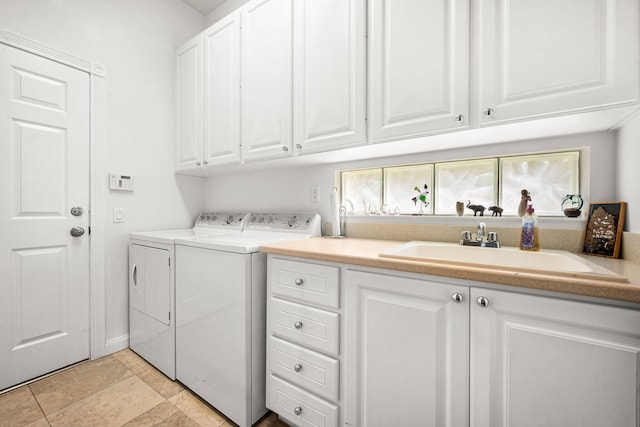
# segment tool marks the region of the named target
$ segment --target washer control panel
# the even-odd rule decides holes
[[[320,216],[315,213],[252,213],[248,219],[244,229],[272,231],[287,231],[305,233],[315,235],[320,235]]]
[[[248,213],[236,213],[214,212],[207,212],[200,214],[196,221],[196,227],[227,227],[242,230],[249,215]]]

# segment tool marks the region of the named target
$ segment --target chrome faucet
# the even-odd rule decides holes
[[[486,235],[486,225],[484,222],[480,222],[477,227],[476,237],[476,241],[481,242],[483,241]]]
[[[472,238],[472,233],[469,231],[462,231],[462,240],[460,241],[460,245],[467,246],[475,246],[484,247],[499,248],[500,246],[498,241],[498,237],[496,232],[487,232],[486,224],[482,222],[478,224],[475,239]]]

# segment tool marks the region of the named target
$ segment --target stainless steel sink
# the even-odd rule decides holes
[[[556,275],[622,282],[628,282],[627,278],[569,252],[556,250],[524,251],[511,247],[503,247],[499,249],[463,246],[457,244],[419,241],[413,241],[390,249],[378,255],[385,257],[462,266],[480,267],[515,272],[531,272],[541,274]]]

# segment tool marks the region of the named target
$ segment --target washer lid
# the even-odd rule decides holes
[[[196,221],[193,229],[182,229],[168,230],[150,231],[130,233],[129,238],[143,241],[168,244],[174,244],[176,238],[184,238],[208,235],[228,235],[241,233],[248,217],[250,213],[228,213],[206,212],[199,215]]]

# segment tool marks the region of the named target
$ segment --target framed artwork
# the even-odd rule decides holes
[[[626,202],[614,202],[610,203],[592,203],[589,208],[588,219],[586,225],[586,231],[583,250],[585,254],[615,258],[619,257],[626,205]]]

